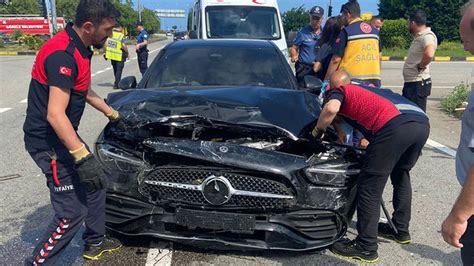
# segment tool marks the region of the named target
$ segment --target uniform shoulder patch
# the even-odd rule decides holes
[[[59,69],[59,74],[67,76],[69,76],[69,78],[72,74],[72,72],[71,68],[66,67],[62,66]]]
[[[372,32],[372,28],[370,24],[364,22],[363,21],[360,25],[361,30],[365,33],[369,33]]]
[[[336,44],[339,44],[341,42],[341,38],[337,38],[335,41]]]

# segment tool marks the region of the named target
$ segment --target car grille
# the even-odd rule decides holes
[[[176,168],[158,168],[148,174],[140,184],[139,189],[141,194],[150,199],[151,202],[177,202],[192,205],[213,205],[204,196],[202,190],[197,189],[210,177],[214,176],[224,180],[227,180],[233,190],[242,192],[230,196],[231,199],[219,206],[226,207],[259,208],[283,208],[293,206],[296,202],[296,198],[292,189],[283,183],[276,181],[251,175],[246,173],[234,172],[228,169]]]

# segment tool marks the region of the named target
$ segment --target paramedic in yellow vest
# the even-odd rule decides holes
[[[113,67],[114,75],[115,79],[113,87],[114,89],[118,89],[118,84],[121,79],[122,73],[126,59],[128,58],[128,51],[127,47],[125,43],[125,38],[122,32],[122,27],[116,26],[113,31],[112,37],[109,37],[107,41],[106,51],[105,56],[105,60],[110,59]]]
[[[332,74],[337,70],[344,70],[350,74],[353,79],[362,80],[377,87],[381,87],[381,47],[379,39],[379,31],[368,23],[364,22],[360,17],[360,8],[359,3],[355,0],[350,0],[341,7],[341,13],[345,21],[346,25],[336,40],[334,50],[334,54],[326,75],[326,79],[329,79]]]

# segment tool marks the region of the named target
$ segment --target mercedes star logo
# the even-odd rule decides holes
[[[204,182],[202,193],[206,201],[213,205],[220,205],[224,204],[230,200],[231,196],[230,183],[225,177],[221,176],[218,177],[214,176],[209,176]]]

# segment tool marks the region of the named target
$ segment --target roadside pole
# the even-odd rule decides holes
[[[53,34],[51,34],[52,37],[54,33],[56,33],[58,28],[57,27],[57,20],[56,9],[55,0],[50,0],[51,6],[51,10],[52,22],[53,26],[52,28]]]

